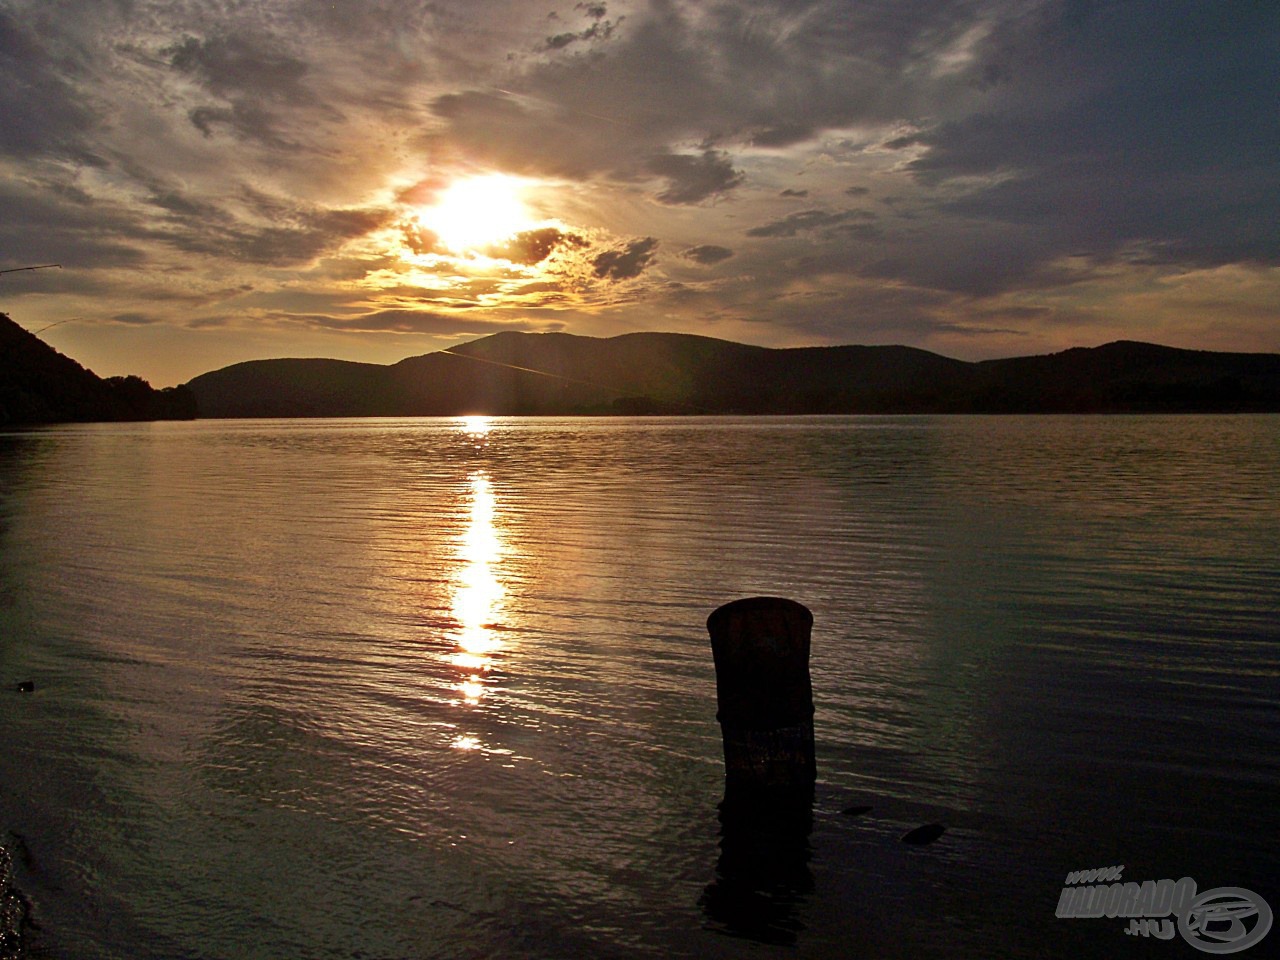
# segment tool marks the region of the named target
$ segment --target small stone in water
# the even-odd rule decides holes
[[[921,826],[907,833],[901,838],[901,842],[916,845],[923,845],[931,843],[940,837],[946,829],[943,825],[934,823]]]

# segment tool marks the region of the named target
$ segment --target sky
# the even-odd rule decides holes
[[[53,262],[61,268],[0,274],[0,311],[101,375],[137,374],[163,387],[243,359],[308,355],[387,363],[505,330],[608,336],[646,330],[686,332],[769,346],[901,343],[972,361],[1135,339],[1197,349],[1280,352],[1280,5],[1271,0],[867,0],[612,0],[584,3],[522,0],[0,0],[0,270]]]

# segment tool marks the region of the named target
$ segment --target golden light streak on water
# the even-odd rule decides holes
[[[495,572],[502,555],[503,547],[496,524],[496,501],[490,479],[480,470],[469,477],[468,525],[461,538],[457,555],[462,564],[453,592],[452,613],[458,624],[457,648],[450,657],[450,662],[463,673],[456,687],[465,702],[475,705],[484,695],[487,675],[502,644],[494,631],[505,591]],[[488,431],[487,417],[463,417],[463,428],[469,438],[481,443]]]

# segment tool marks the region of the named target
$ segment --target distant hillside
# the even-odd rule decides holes
[[[1191,351],[1125,341],[1090,349],[1078,348],[1051,355],[969,363],[902,346],[858,346],[770,349],[685,334],[639,333],[604,339],[570,335],[505,332],[440,352],[413,357],[388,366],[319,359],[253,360],[201,375],[188,383],[204,417],[406,416],[698,413],[796,414],[813,413],[1105,412],[1280,411],[1280,355]]]
[[[134,376],[103,379],[57,351],[0,312],[0,425],[47,423],[51,422],[185,419],[195,417],[196,411],[194,396],[184,387],[153,390],[146,381]]]

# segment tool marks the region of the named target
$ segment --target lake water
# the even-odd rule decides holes
[[[1008,957],[1195,956],[1189,944],[1123,935],[1126,920],[1054,917],[1067,872],[1123,864],[1125,881],[1193,878],[1201,889],[1242,886],[1280,905],[1280,416],[1213,417],[925,417],[247,421],[69,426],[0,435],[0,827],[36,913],[35,956],[86,958]],[[751,865],[722,855],[717,810],[724,774],[706,616],[722,602],[762,593],[794,598],[812,609],[818,776],[812,831]],[[905,846],[898,837],[928,821],[948,828],[931,846]]]

